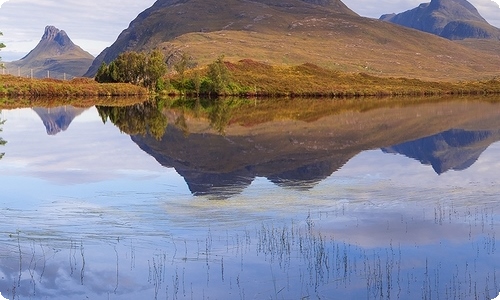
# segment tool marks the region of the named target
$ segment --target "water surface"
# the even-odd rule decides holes
[[[412,102],[377,100],[350,101],[310,100],[279,100],[275,107],[266,101],[234,100],[214,105],[196,102],[149,103],[128,107],[63,107],[2,110],[2,137],[7,143],[0,150],[6,154],[0,161],[2,188],[0,216],[0,291],[7,299],[283,299],[492,299],[499,293],[500,257],[497,248],[500,217],[498,174],[500,159],[500,106],[491,100],[455,99]]]

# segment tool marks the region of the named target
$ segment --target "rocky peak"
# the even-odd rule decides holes
[[[67,74],[69,78],[82,75],[92,63],[94,57],[73,43],[65,31],[59,29],[53,26],[46,26],[44,33],[40,41],[35,48],[28,53],[25,57],[17,61],[11,62],[6,64],[7,69],[13,69],[25,76],[32,76],[38,78],[46,77],[50,70],[50,77],[55,78],[65,78]]]
[[[488,39],[500,39],[500,30],[489,24],[472,4],[466,0],[431,0],[431,3],[424,3],[413,9],[397,14],[390,14],[384,15],[379,19],[408,27],[435,34],[445,38],[456,40],[469,38]]]
[[[65,46],[73,44],[71,40],[68,36],[64,30],[60,30],[54,26],[46,26],[44,34],[42,37],[42,41],[53,41],[57,43],[61,46]]]

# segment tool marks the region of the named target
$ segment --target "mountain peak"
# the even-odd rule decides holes
[[[60,30],[54,26],[48,25],[50,26],[46,26],[44,34],[42,37],[42,41],[53,41],[63,47],[65,46],[72,45],[73,43],[64,30]]]
[[[21,59],[10,63],[6,63],[7,69],[15,69],[22,75],[28,74],[37,77],[46,77],[49,71],[52,78],[64,78],[66,74],[72,77],[80,76],[86,71],[93,61],[94,57],[73,43],[65,31],[59,29],[53,26],[46,26],[43,36],[37,46]]]
[[[491,25],[481,16],[476,7],[466,0],[431,0],[431,3],[424,3],[413,9],[397,14],[391,14],[383,15],[380,19],[386,21],[412,28],[444,37],[453,40],[460,40],[468,38],[491,39],[500,39],[500,30]]]

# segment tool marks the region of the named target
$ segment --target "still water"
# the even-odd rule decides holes
[[[500,105],[490,99],[360,100],[315,100],[260,101],[230,100],[211,105],[197,101],[175,101],[158,104],[146,103],[128,107],[71,107],[3,109],[0,137],[8,143],[0,147],[0,162],[0,293],[7,299],[494,299],[500,291],[500,253],[498,247],[500,232]]]

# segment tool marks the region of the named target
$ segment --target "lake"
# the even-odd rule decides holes
[[[500,98],[467,98],[376,99],[174,100],[141,103],[132,106],[56,107],[3,109],[0,137],[8,143],[0,147],[0,179],[2,183],[0,209],[0,293],[7,299],[434,299],[493,299],[500,293],[500,254],[497,248],[500,235]]]

